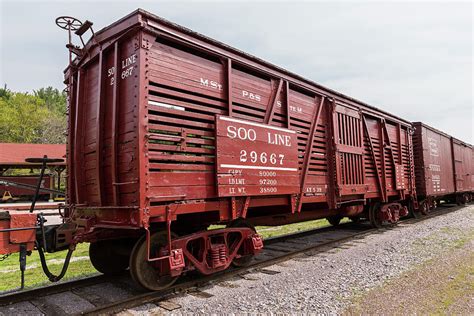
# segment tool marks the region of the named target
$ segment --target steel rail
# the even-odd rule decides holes
[[[43,286],[21,291],[11,292],[6,292],[0,293],[0,306],[10,305],[16,303],[33,299],[40,297],[59,293],[64,292],[80,287],[93,285],[111,280],[112,278],[101,274],[84,278],[65,281],[52,285]]]

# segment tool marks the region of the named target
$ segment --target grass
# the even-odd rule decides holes
[[[92,265],[88,257],[88,252],[89,244],[78,244],[73,254],[68,270],[64,278],[66,280],[92,275],[97,272]],[[325,219],[297,223],[280,226],[257,226],[256,228],[258,233],[265,238],[273,237],[323,227],[330,225]],[[14,289],[20,286],[19,258],[18,254],[13,254],[0,263],[0,278],[3,280],[0,283],[0,292]],[[49,284],[49,281],[42,271],[40,259],[37,252],[33,251],[31,255],[27,257],[27,269],[25,273],[25,288],[31,288]],[[48,262],[48,266],[53,274],[59,274],[63,264],[66,255],[66,251],[55,253],[45,255]],[[209,229],[216,229],[226,227],[219,225],[213,225]],[[341,223],[349,221],[348,219],[343,219]]]
[[[88,244],[78,244],[73,254],[68,270],[64,279],[66,280],[94,274],[97,272],[92,265],[88,257]],[[3,280],[0,283],[0,291],[6,291],[14,289],[20,286],[19,254],[12,254],[5,260],[0,263],[0,278]],[[38,252],[34,251],[31,255],[27,257],[27,268],[25,272],[25,287],[28,288],[36,287],[51,283],[44,274],[42,269]],[[48,266],[53,274],[59,274],[61,270],[66,253],[65,251],[45,255],[48,262]]]
[[[458,267],[454,270],[450,280],[445,284],[444,288],[434,291],[435,297],[433,300],[435,312],[441,314],[457,303],[460,297],[465,297],[472,298],[474,295],[474,263],[473,265],[474,255],[471,254],[470,259],[471,264],[465,264]]]
[[[326,219],[321,219],[319,220],[315,220],[298,223],[291,224],[279,226],[257,226],[256,229],[259,234],[264,238],[274,237],[293,233],[312,229],[325,227],[330,225]],[[343,223],[350,221],[348,218],[345,218],[340,221]]]
[[[457,228],[447,226],[424,237],[413,241],[413,252],[433,251],[434,257],[415,265],[397,277],[386,280],[378,287],[371,289],[368,293],[357,288],[352,290],[351,305],[343,314],[345,315],[372,314],[387,314],[402,315],[406,314],[435,315],[464,315],[472,314],[469,303],[474,295],[474,253],[469,243],[474,241],[474,229]],[[391,299],[387,302],[387,297]]]

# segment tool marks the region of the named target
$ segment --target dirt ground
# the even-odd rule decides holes
[[[444,254],[426,262],[414,269],[386,283],[382,286],[371,290],[367,293],[358,295],[351,306],[342,314],[349,315],[356,315],[360,314],[369,315],[430,315],[434,314],[453,315],[474,315],[474,240],[470,238],[459,243],[453,248],[447,250]]]

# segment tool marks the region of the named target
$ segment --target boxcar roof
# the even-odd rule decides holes
[[[413,126],[421,126],[430,130],[434,132],[449,138],[452,138],[455,142],[463,144],[469,147],[472,147],[472,145],[468,143],[454,137],[446,133],[428,125],[422,122],[412,122]]]
[[[140,25],[145,26],[143,17],[173,30],[215,46],[216,47],[249,60],[269,69],[271,71],[278,72],[292,78],[289,81],[293,84],[302,84],[305,89],[313,90],[318,89],[337,97],[343,98],[349,101],[377,112],[382,113],[408,125],[411,125],[411,122],[385,111],[321,85],[315,82],[300,76],[280,67],[247,53],[223,43],[196,32],[158,16],[140,8],[108,26],[95,33],[95,38],[91,38],[86,45],[86,50],[90,50],[98,44],[104,42],[112,37],[116,36],[123,33],[132,28]],[[86,54],[84,56],[90,59],[90,55]],[[156,24],[148,27],[156,28]],[[273,75],[278,76],[278,73],[273,73]],[[79,64],[83,60],[77,60]],[[265,69],[259,69],[265,73]]]

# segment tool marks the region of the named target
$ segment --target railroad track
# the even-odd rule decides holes
[[[361,239],[370,234],[376,232],[382,233],[398,227],[392,226],[379,229],[374,229],[364,222],[359,224],[349,223],[342,224],[337,227],[325,227],[266,239],[264,250],[254,258],[250,266],[241,268],[232,268],[217,274],[206,276],[200,276],[193,274],[181,277],[175,285],[165,290],[156,292],[144,292],[136,288],[127,273],[114,277],[100,275],[82,279],[64,282],[58,284],[0,296],[0,311],[15,313],[28,312],[41,312],[45,314],[85,314],[89,315],[108,314],[150,303],[160,306],[168,310],[172,310],[181,307],[166,300],[176,295],[187,293],[198,296],[205,297],[209,294],[198,289],[203,286],[210,284],[224,284],[233,278],[252,278],[247,275],[253,272],[272,274],[279,272],[267,269],[270,266],[296,257],[306,255],[311,256],[318,252],[323,252],[355,239]],[[419,219],[414,218],[403,220],[399,225],[401,227],[454,211],[462,207],[444,206],[429,215]]]

